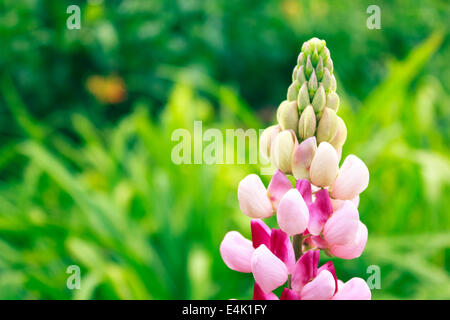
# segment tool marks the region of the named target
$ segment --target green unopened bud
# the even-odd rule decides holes
[[[311,61],[310,57],[308,54],[307,61],[305,67],[305,74],[308,79],[309,79],[314,69],[312,64]]]
[[[338,128],[336,134],[332,140],[331,139],[330,143],[336,150],[340,150],[344,144],[346,140],[347,136],[347,129],[345,124],[343,120],[338,116],[337,115],[338,124]]]
[[[311,76],[309,79],[308,84],[308,89],[310,97],[310,98],[314,97],[316,91],[318,87],[318,83],[316,75],[314,69],[313,70]]]
[[[318,81],[321,81],[323,77],[324,70],[323,66],[323,62],[322,57],[319,57],[319,61],[316,68],[316,73]]]
[[[301,66],[305,64],[305,54],[302,52],[301,52],[298,57],[297,62],[298,65]]]
[[[309,104],[310,106],[310,100],[308,90],[308,84],[306,81],[301,87],[299,91],[298,98],[297,103],[298,101],[298,107],[300,111],[303,111]]]
[[[319,122],[317,130],[317,139],[318,143],[323,142],[330,142],[335,136],[337,132],[338,128],[338,118],[335,111],[329,108],[325,108]]]
[[[315,48],[313,53],[312,56],[312,63],[314,66],[318,66],[317,65],[319,61],[319,55],[317,49],[318,48]]]
[[[298,93],[298,89],[299,87],[297,81],[295,80],[290,86],[288,89],[287,96],[287,100],[289,101],[293,101],[297,99]]]
[[[298,123],[298,131],[300,138],[304,140],[310,137],[314,136],[316,129],[316,117],[312,106],[310,104],[302,113],[300,117],[300,119]]]
[[[286,174],[290,174],[292,171],[292,154],[294,149],[298,142],[295,133],[291,130],[284,130],[279,133],[276,138],[273,147],[273,152],[271,152],[272,163],[274,163],[276,167]]]
[[[334,75],[334,73],[331,77],[331,91],[336,91],[337,87],[336,79]]]
[[[293,70],[292,76],[292,80],[293,82],[296,78],[297,77],[298,65],[296,65]]]
[[[298,127],[299,116],[297,104],[297,101],[291,101],[286,104],[280,112],[279,123],[283,131],[284,130],[292,130],[296,133],[297,133]]]
[[[323,84],[320,84],[318,89],[316,92],[312,101],[312,106],[314,110],[316,113],[320,113],[323,109],[325,107],[326,101],[326,96],[325,91],[322,85]]]
[[[333,68],[333,63],[330,57],[327,57],[329,58],[325,60],[324,66],[330,70],[330,73],[333,73],[334,67]]]
[[[339,96],[338,96],[336,92],[331,92],[327,95],[326,100],[326,107],[334,110],[337,112],[340,102]]]
[[[331,91],[332,83],[332,77],[330,72],[328,68],[324,68],[323,73],[322,81],[321,82],[324,88],[327,93]]]
[[[302,65],[297,69],[296,79],[299,85],[301,86],[307,81],[304,72],[304,66]]]
[[[271,147],[276,137],[281,131],[281,127],[278,125],[274,125],[265,129],[261,135],[259,140],[260,152],[263,157],[266,161],[270,159],[271,149]]]
[[[283,100],[285,101],[281,102],[277,110],[277,121],[279,124],[280,120],[280,117],[282,109],[290,102],[286,100]]]

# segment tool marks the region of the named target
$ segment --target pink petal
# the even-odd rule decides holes
[[[277,213],[277,221],[281,229],[291,236],[302,233],[305,231],[308,225],[309,215],[308,209],[305,202],[297,189],[290,189],[283,197],[280,202]]]
[[[367,167],[364,162],[354,155],[348,155],[344,161],[343,165],[342,165],[337,178],[332,187],[332,197],[336,199],[349,200],[354,198],[367,188],[369,181],[369,172]]]
[[[309,179],[309,171],[312,161],[317,150],[317,142],[315,136],[308,138],[299,144],[294,148],[292,162],[292,173],[296,179]]]
[[[311,185],[308,180],[298,180],[296,184],[296,188],[300,193],[302,196],[304,200],[308,207],[312,202],[312,194]]]
[[[359,220],[351,219],[346,219],[341,215],[333,215],[327,222],[324,227],[323,236],[325,241],[326,241],[331,245],[345,245],[353,242],[357,234],[359,226]]]
[[[292,244],[289,237],[286,233],[279,229],[273,229],[271,234],[270,243],[270,249],[275,256],[276,256],[282,261],[286,264],[289,273],[291,273],[295,264],[295,255]]]
[[[252,245],[252,242],[243,237],[239,232],[235,231],[231,231],[226,234],[220,246],[220,251],[222,258],[227,266],[231,269],[239,272],[243,272],[247,273],[252,272],[251,263],[252,256],[254,252],[254,249]]]
[[[367,284],[363,279],[354,277],[345,283],[339,286],[339,290],[338,291],[333,298],[333,300],[371,300],[371,292]]]
[[[255,280],[262,290],[266,294],[272,291],[280,286],[285,283],[288,277],[288,271],[286,265],[268,249],[265,245],[262,245],[255,250],[251,260],[251,266],[253,275]]]
[[[312,279],[316,276],[318,268],[319,259],[320,251],[318,250],[310,250],[303,254],[299,259],[295,265],[294,269],[292,273],[291,285],[292,289],[298,293],[301,292],[302,288]]]
[[[270,229],[262,220],[258,219],[252,219],[251,222],[251,230],[253,246],[256,250],[261,244],[267,245],[265,246],[270,247],[270,243],[271,231]]]
[[[246,215],[252,218],[266,218],[272,216],[273,212],[272,205],[267,195],[267,192],[264,185],[261,180],[260,177],[255,174],[251,174],[246,177],[239,183],[238,192],[238,198],[241,211]]]
[[[283,172],[279,170],[277,170],[273,176],[269,184],[268,189],[268,195],[273,204],[273,205],[276,211],[277,210],[279,202],[286,192],[288,192],[291,188],[292,190],[292,184]]]
[[[349,201],[348,200],[332,199],[331,200],[332,206],[334,211],[336,211],[341,208],[345,201]],[[360,199],[359,196],[359,195],[354,198],[350,200],[355,206],[357,208],[358,208]]]
[[[358,230],[354,240],[350,243],[345,245],[336,245],[330,247],[330,253],[335,256],[344,259],[352,259],[357,258],[361,255],[364,250],[367,241],[368,235],[368,231],[366,226],[361,222],[359,222]]]
[[[318,273],[319,273],[323,270],[327,270],[333,275],[335,282],[335,292],[333,293],[336,293],[338,289],[338,281],[335,270],[334,265],[332,261],[329,261],[323,265],[318,269]]]
[[[299,300],[300,298],[298,294],[294,291],[290,289],[286,288],[284,288],[280,298],[280,300]]]
[[[330,198],[326,189],[320,189],[316,194],[316,199],[314,203],[310,207],[310,217],[309,221],[308,230],[311,234],[315,235],[319,235],[322,231],[324,225],[333,212],[333,210]]]
[[[272,292],[267,293],[267,294],[263,292],[256,282],[255,281],[254,287],[253,300],[279,300],[277,296]]]
[[[310,282],[305,285],[301,292],[300,296],[302,300],[327,300],[333,297],[335,290],[335,281],[333,275],[327,270],[322,270],[317,276],[317,277]]]

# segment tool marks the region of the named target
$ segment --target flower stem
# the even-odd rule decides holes
[[[302,248],[303,237],[301,234],[298,234],[293,236],[293,245],[295,256],[296,261],[303,255]]]

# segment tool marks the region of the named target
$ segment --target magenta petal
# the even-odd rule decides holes
[[[253,300],[279,300],[277,296],[272,292],[266,293],[265,294],[256,282],[255,281],[254,287]]]
[[[281,295],[280,300],[299,300],[300,298],[298,294],[294,291],[290,289],[286,288],[285,287]]]
[[[270,243],[271,233],[270,229],[262,220],[258,219],[252,219],[251,222],[251,230],[253,246],[255,249],[257,248],[262,244],[266,245],[269,249],[270,247]]]
[[[318,250],[310,250],[301,256],[295,265],[292,273],[292,277],[291,281],[292,289],[298,293],[300,293],[302,289],[305,285],[307,283],[317,275],[320,251]]]
[[[318,269],[318,273],[319,273],[323,270],[327,270],[333,275],[335,282],[335,292],[333,293],[336,293],[338,289],[338,281],[335,270],[334,265],[332,261],[329,261],[323,265]]]
[[[275,255],[282,261],[286,264],[289,273],[291,273],[295,264],[295,254],[291,243],[288,235],[283,231],[279,229],[273,229],[271,234],[270,243],[270,248],[273,254]]]
[[[298,180],[296,184],[296,189],[299,191],[303,198],[306,204],[309,206],[312,204],[312,194],[311,185],[308,180]]]
[[[270,182],[267,190],[269,198],[273,205],[276,210],[278,207],[279,202],[286,192],[292,189],[292,185],[288,178],[287,177],[282,171],[278,170],[277,170],[273,176]]]
[[[325,223],[331,215],[333,213],[333,209],[331,201],[327,189],[320,189],[316,194],[316,199],[314,203],[310,207],[310,213],[308,229],[309,232],[314,235],[318,235],[320,234]]]

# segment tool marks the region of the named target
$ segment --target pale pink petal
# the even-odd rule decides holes
[[[271,230],[270,229],[262,220],[258,219],[252,219],[251,222],[251,231],[253,246],[256,250],[261,244],[267,245],[265,246],[270,247]]]
[[[247,273],[252,272],[251,263],[252,256],[255,250],[252,245],[252,242],[242,236],[239,232],[235,231],[231,231],[226,234],[220,246],[220,251],[222,258],[227,266],[231,269],[239,272],[243,272]]]
[[[333,293],[336,293],[338,289],[338,281],[335,270],[334,265],[332,261],[328,261],[328,262],[321,266],[318,270],[318,275],[321,271],[326,270],[327,270],[333,275],[335,282],[335,292]]]
[[[269,198],[272,203],[275,210],[277,210],[279,202],[286,192],[292,189],[292,184],[283,172],[278,169],[273,176],[270,182],[267,190]]]
[[[367,241],[368,235],[368,231],[366,226],[360,221],[357,233],[353,242],[346,245],[336,245],[330,247],[330,253],[335,256],[344,259],[352,259],[357,258],[361,255],[364,250]]]
[[[325,142],[321,142],[313,159],[311,164],[310,171],[310,179],[312,183],[316,186],[321,187],[327,187],[331,185],[335,180],[339,170],[338,163],[338,157],[336,151],[331,144]]]
[[[295,179],[309,179],[309,171],[312,161],[317,150],[317,142],[315,136],[314,136],[305,140],[296,146],[293,153],[292,158],[292,172]]]
[[[371,300],[371,292],[367,284],[363,279],[354,277],[345,283],[341,284],[338,291],[332,299],[335,300]]]
[[[286,264],[289,273],[291,273],[295,264],[295,255],[292,244],[290,240],[288,235],[283,231],[279,229],[273,229],[271,234],[270,243],[270,250],[282,261]]]
[[[251,266],[253,275],[255,280],[258,284],[264,293],[268,293],[272,291],[280,286],[285,283],[288,277],[288,271],[286,265],[268,249],[265,245],[262,245],[255,250],[251,260]]]
[[[332,199],[331,200],[332,206],[334,211],[336,211],[341,208],[345,201],[349,201],[348,200]],[[360,199],[359,196],[359,195],[354,198],[350,200],[355,206],[357,208],[358,208]]]
[[[335,290],[335,281],[333,275],[327,270],[322,270],[317,276],[317,277],[310,282],[305,285],[301,292],[300,296],[302,300],[327,300],[333,297]]]
[[[320,189],[316,194],[316,199],[314,203],[309,206],[310,210],[310,216],[309,220],[308,231],[313,235],[319,235],[322,231],[324,225],[333,212],[333,210],[330,198],[326,189]]]
[[[350,155],[346,157],[346,158],[332,187],[332,197],[336,199],[349,200],[354,198],[367,188],[369,181],[369,172],[367,167],[364,162],[354,155]]]
[[[357,234],[359,226],[359,220],[351,219],[347,219],[341,215],[333,215],[326,223],[324,227],[323,236],[325,241],[326,241],[331,245],[345,245],[353,242]]]
[[[311,206],[312,200],[312,194],[311,185],[309,181],[307,180],[298,180],[296,184],[296,189],[299,191],[308,207],[310,204]]]
[[[279,207],[277,213],[277,221],[281,229],[285,232],[290,236],[296,235],[304,232],[308,226],[309,214],[307,206],[301,195],[297,189],[290,189],[283,197],[280,202]]]
[[[299,259],[295,265],[294,269],[292,273],[291,285],[292,289],[298,293],[301,292],[302,288],[312,279],[316,276],[318,268],[319,259],[320,251],[318,250],[310,250],[303,254]]]
[[[279,300],[279,298],[272,292],[267,293],[267,294],[263,292],[256,282],[255,281],[254,287],[253,300]]]
[[[284,288],[280,298],[280,300],[299,300],[300,298],[298,294],[294,291],[290,289],[286,288]]]
[[[238,192],[238,198],[241,211],[246,215],[252,218],[266,218],[272,216],[273,212],[272,205],[267,195],[267,192],[265,187],[259,176],[255,174],[251,174],[246,177],[239,183]]]

